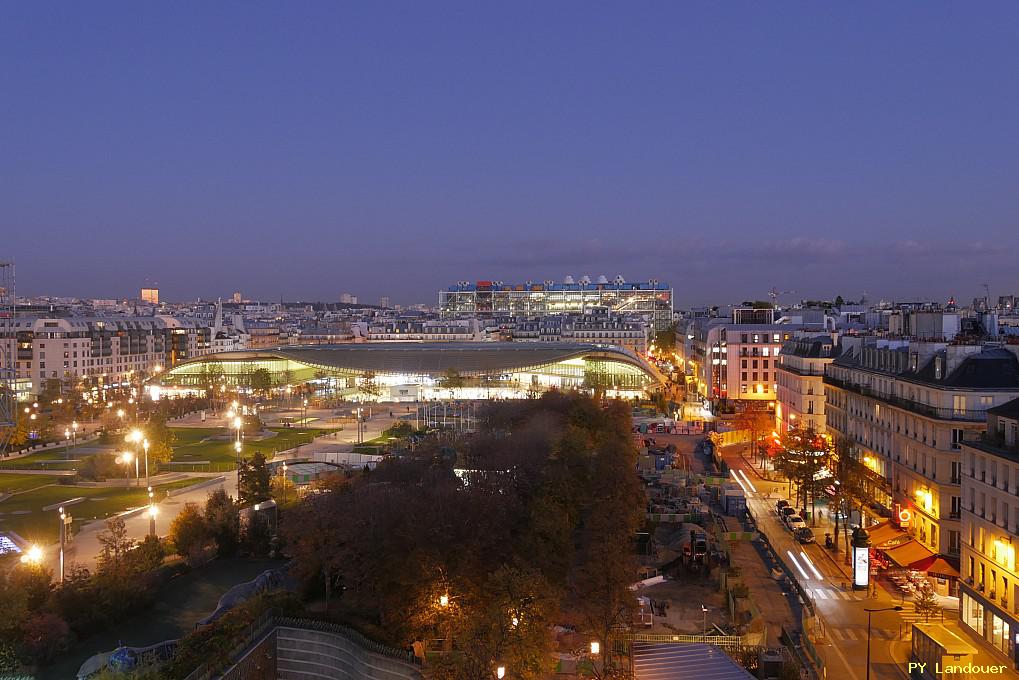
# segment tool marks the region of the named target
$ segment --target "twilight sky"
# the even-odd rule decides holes
[[[19,293],[114,297],[135,296],[143,282],[158,282],[165,298],[212,297],[240,290],[248,297],[335,300],[347,290],[367,301],[434,302],[438,289],[461,279],[542,280],[589,274],[672,281],[679,306],[763,298],[772,286],[808,297],[973,298],[989,282],[992,294],[1019,293],[1019,3],[1007,2],[477,2],[245,2],[6,2],[0,9],[0,255],[17,261]]]

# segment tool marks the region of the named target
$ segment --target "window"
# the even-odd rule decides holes
[[[951,448],[954,450],[960,450],[960,445],[963,440],[963,430],[958,428],[953,428],[952,431]]]
[[[770,353],[770,348],[768,347],[764,347],[762,351],[762,355],[766,357],[768,357]]]

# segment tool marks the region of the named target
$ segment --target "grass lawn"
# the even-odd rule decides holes
[[[208,461],[212,463],[230,463],[236,460],[233,439],[227,440],[203,441],[210,437],[233,432],[225,428],[172,428],[175,434],[173,461],[182,462]],[[271,458],[274,453],[308,443],[314,438],[336,431],[324,429],[279,428],[268,428],[278,435],[259,441],[244,439],[242,454],[247,457],[260,450],[267,458]]]
[[[121,511],[140,506],[149,502],[146,487],[123,488],[119,487],[79,487],[55,485],[20,494],[0,503],[0,530],[13,530],[28,541],[47,543],[58,540],[57,509],[44,512],[41,508],[83,496],[86,500],[67,507],[76,522],[104,518]],[[205,480],[194,478],[153,487],[157,499],[165,496],[165,491],[186,487]]]
[[[47,475],[23,474],[14,474],[0,473],[0,493],[13,493],[20,492],[55,483],[58,481],[58,477]]]

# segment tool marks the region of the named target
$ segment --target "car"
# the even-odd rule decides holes
[[[815,543],[815,537],[813,531],[807,527],[803,527],[798,529],[794,530],[793,534],[797,541],[802,544]]]
[[[796,530],[806,528],[806,524],[804,520],[798,515],[793,515],[788,518],[786,522],[788,527],[795,534]]]
[[[777,501],[776,506],[776,511],[781,513],[782,509],[790,505],[788,500],[781,499]]]
[[[780,509],[779,512],[780,517],[785,521],[791,516],[798,514],[795,508],[791,506],[787,505]]]

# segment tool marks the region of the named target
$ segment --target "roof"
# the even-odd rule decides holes
[[[720,648],[712,645],[700,643],[665,643],[661,644],[645,643],[634,643],[633,648],[633,663],[635,677],[640,680],[747,680],[755,677],[738,664]]]
[[[915,540],[910,540],[904,544],[884,550],[885,555],[900,567],[908,567],[914,564],[933,557],[934,553],[924,546]]]
[[[1010,419],[1019,419],[1019,398],[1018,398],[987,410],[989,414]]]
[[[972,654],[976,654],[978,650],[948,628],[941,624],[935,623],[914,623],[913,626],[927,637],[935,641],[945,649],[945,654],[955,656],[962,656]]]
[[[658,370],[632,352],[613,345],[578,343],[514,343],[510,342],[442,343],[402,343],[398,342],[279,347],[263,350],[249,350],[222,352],[201,356],[179,364],[175,369],[192,363],[286,359],[312,366],[357,371],[372,371],[382,373],[441,376],[452,368],[465,376],[507,372],[579,358],[605,359],[629,364],[660,380]]]

